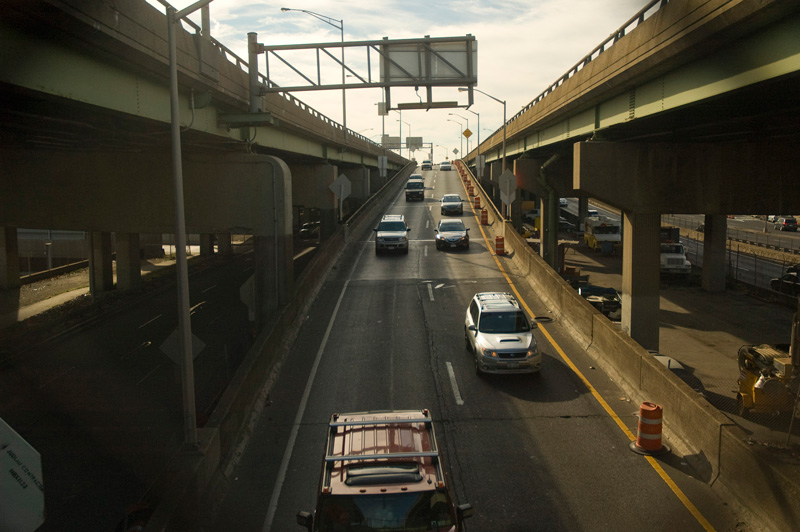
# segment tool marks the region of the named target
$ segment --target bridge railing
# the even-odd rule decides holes
[[[343,125],[328,117],[289,93],[285,92],[280,92],[279,94],[287,100],[318,119],[335,128],[344,131],[345,129]],[[249,72],[249,63],[240,57],[220,42],[213,37],[209,36],[210,41],[223,55],[226,59],[246,74]],[[380,146],[380,144],[376,143],[370,139],[348,128],[347,132],[349,136],[354,137],[376,146]],[[199,25],[187,18],[183,18],[180,22],[189,26],[199,35],[202,30]],[[258,77],[266,86],[279,88],[280,86],[268,79],[259,72]]]
[[[523,108],[506,122],[506,125],[513,122],[519,118],[556,89],[589,64],[592,60],[596,58],[628,33],[627,32],[641,24],[644,20],[667,4],[670,0],[651,0],[650,2],[598,45],[589,53],[574,65]],[[492,135],[502,133],[503,124]]]

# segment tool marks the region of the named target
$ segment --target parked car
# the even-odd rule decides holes
[[[503,292],[483,292],[475,294],[467,309],[464,328],[466,349],[473,354],[476,373],[480,375],[487,373],[502,374],[525,373],[539,373],[542,363],[542,356],[532,332],[537,326],[531,323],[516,299],[512,294]]]
[[[780,292],[796,296],[800,295],[800,274],[794,272],[784,274],[779,278],[771,279],[770,284],[771,289]]]
[[[451,164],[449,161],[445,161],[441,163],[440,162],[439,170],[442,171],[449,171],[453,168],[451,168]]]
[[[468,234],[469,228],[466,228],[461,219],[441,219],[435,231],[436,232],[435,241],[437,250],[448,249],[455,249],[462,248],[468,251],[469,247],[469,236]]]
[[[798,226],[797,221],[794,217],[781,217],[776,220],[774,227],[776,230],[785,231],[797,231]]]
[[[559,223],[558,221],[559,229],[559,230],[564,231],[571,231],[575,228],[574,224],[565,218],[563,217],[559,217]]]
[[[395,214],[389,214],[383,216],[377,228],[373,229],[376,233],[375,246],[376,255],[383,251],[399,251],[405,254],[408,253],[408,233],[410,230],[407,225],[403,215]]]
[[[603,314],[611,320],[618,321],[621,319],[621,297],[615,288],[609,287],[603,287],[592,285],[585,285],[578,288],[578,293]]]
[[[441,199],[441,215],[454,214],[463,215],[463,204],[462,200],[458,194],[446,194]]]
[[[320,221],[313,221],[311,222],[303,223],[299,231],[299,236],[304,239],[309,239],[314,238],[319,236],[320,226]]]
[[[373,411],[333,414],[328,427],[314,512],[300,511],[295,519],[310,532],[349,531],[367,532],[434,531],[460,532],[464,530],[464,520],[474,514],[470,504],[455,505],[444,466],[443,448],[437,442],[431,413],[427,409],[415,410]]]

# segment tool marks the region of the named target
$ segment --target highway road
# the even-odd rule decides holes
[[[425,171],[426,195],[424,202],[406,202],[400,193],[389,212],[404,214],[411,229],[409,255],[375,255],[372,235],[349,246],[321,289],[236,461],[226,470],[227,490],[207,516],[204,531],[300,531],[294,517],[298,511],[314,509],[328,420],[332,412],[384,409],[429,408],[434,416],[455,500],[473,505],[475,515],[466,522],[469,531],[587,530],[742,530],[746,523],[674,453],[657,460],[634,453],[628,448],[639,411],[564,332],[557,321],[545,322],[550,312],[505,261],[496,262],[467,203],[463,218],[472,231],[469,251],[436,251],[433,239],[435,223],[440,219],[438,199],[447,192],[465,194],[456,172]],[[478,377],[464,345],[464,315],[470,299],[478,291],[516,291],[534,316],[544,320],[535,333],[545,359],[541,375]]]

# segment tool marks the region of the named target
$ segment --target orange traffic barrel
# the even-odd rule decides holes
[[[488,225],[488,213],[486,209],[482,209],[481,212],[481,216],[480,220],[482,225]]]
[[[643,402],[640,406],[637,436],[636,440],[630,443],[630,449],[640,454],[654,455],[669,452],[668,448],[662,445],[662,406],[651,402]]]
[[[474,188],[472,184],[468,185],[468,192],[469,196],[474,196]]]
[[[496,236],[495,251],[497,256],[498,255],[504,255],[504,237],[502,236]]]
[[[480,209],[481,207],[480,196],[475,196],[474,201],[474,208],[476,209]]]

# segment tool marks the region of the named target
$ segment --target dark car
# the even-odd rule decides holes
[[[776,220],[774,227],[776,230],[785,231],[797,231],[798,226],[797,221],[794,217],[781,217]]]
[[[320,223],[321,222],[317,221],[310,222],[304,223],[299,231],[299,236],[304,239],[309,239],[314,238],[319,236],[320,228]]]
[[[437,250],[457,248],[469,249],[469,239],[468,230],[461,219],[442,219],[435,230],[436,234],[435,240]]]
[[[621,297],[615,288],[609,287],[603,287],[592,285],[578,287],[578,293],[591,304],[607,317],[615,322],[621,320]]]
[[[463,205],[462,200],[458,194],[447,194],[442,197],[441,202],[441,214],[444,215],[450,214],[454,214],[463,215]]]
[[[770,286],[772,290],[796,296],[800,295],[800,274],[793,272],[791,273],[786,273],[779,278],[770,279]]]
[[[406,201],[417,200],[424,201],[424,183],[421,179],[415,178],[416,179],[411,179],[407,182],[405,190],[405,197]]]

